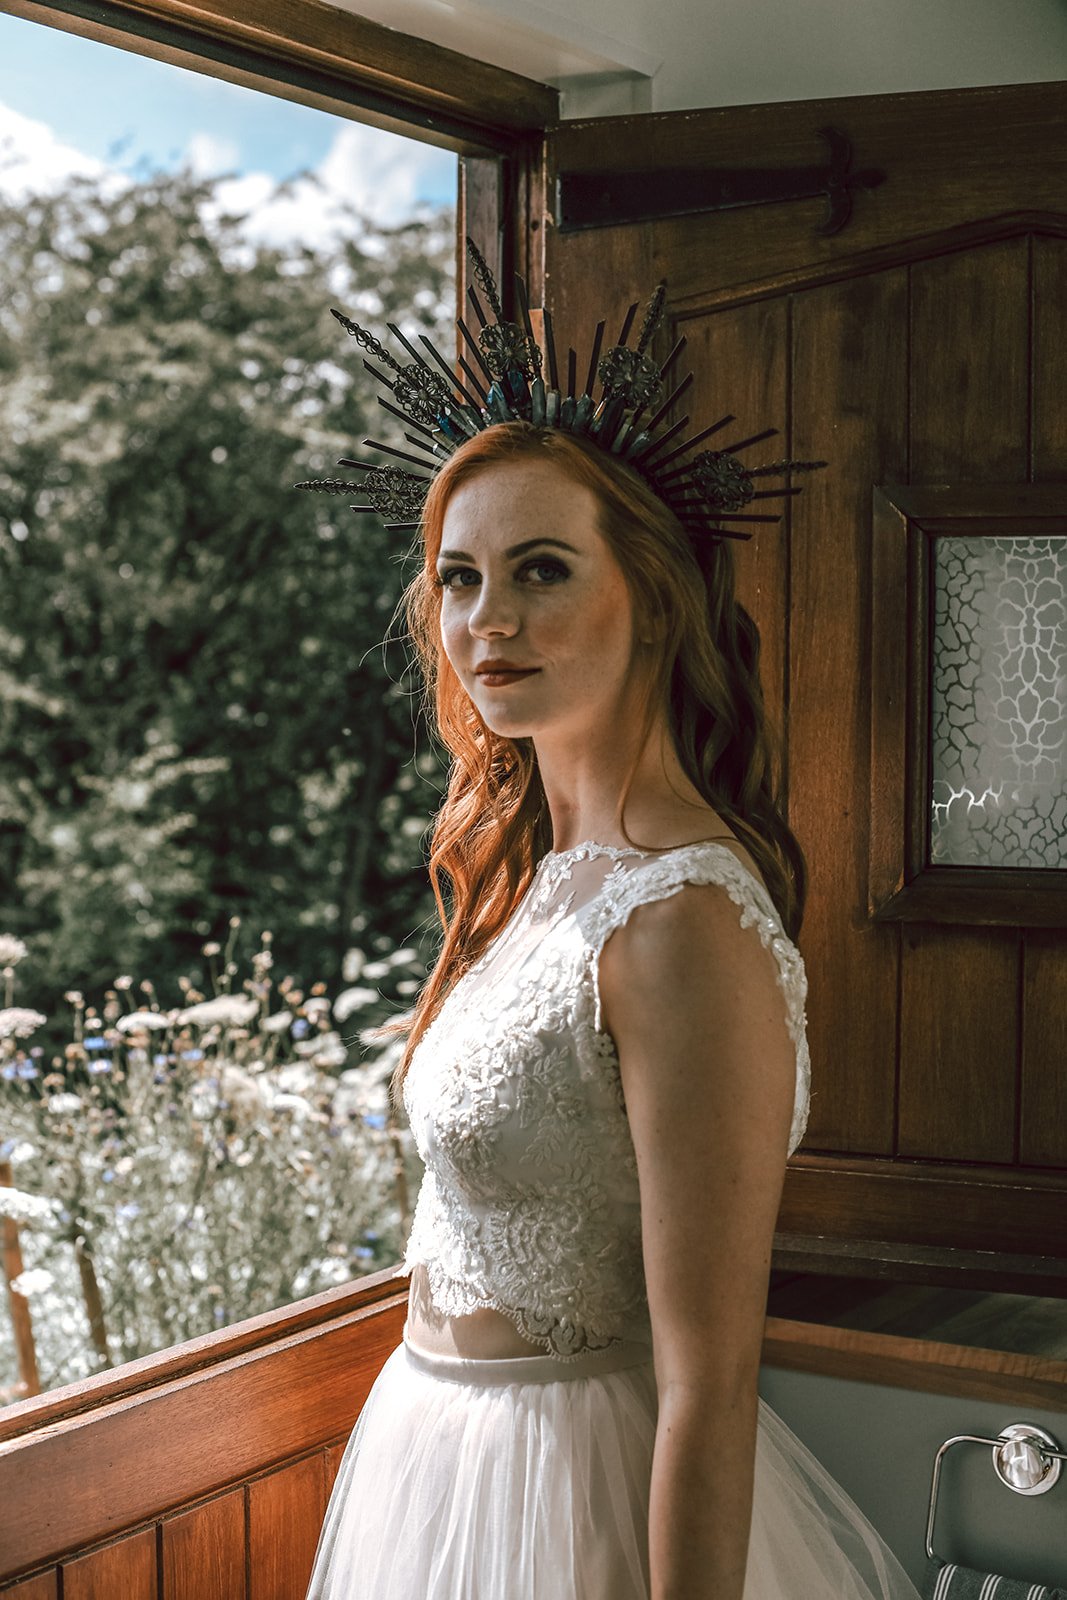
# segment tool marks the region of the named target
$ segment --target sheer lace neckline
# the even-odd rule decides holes
[[[603,854],[615,859],[631,856],[661,856],[699,844],[716,843],[729,843],[728,836],[713,836],[713,837],[655,849],[609,844],[594,840],[589,840],[560,851],[548,850],[541,860],[560,859],[588,855]]]

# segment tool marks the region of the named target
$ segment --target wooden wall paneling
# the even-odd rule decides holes
[[[1028,930],[1024,941],[1022,1062],[1019,1160],[1025,1164],[1067,1167],[1067,940],[1062,931]],[[1063,1229],[1067,1236],[1067,1218]]]
[[[909,268],[911,295],[909,400],[910,483],[1026,482],[1028,461],[1029,377],[1029,246],[1026,236],[980,245],[914,264]],[[902,1003],[899,1118],[901,1154],[980,1160],[1014,1160],[1019,1028],[1018,937],[1012,929],[956,932],[912,923],[902,943]]]
[[[1067,1165],[1067,949],[1067,937],[1060,933],[1028,931],[1024,935],[1023,1013],[1020,1131],[1020,1160],[1025,1163]],[[1034,482],[1064,482],[1067,501],[1067,240],[1038,234],[1031,239],[1032,313],[1031,469]]]
[[[246,1600],[246,1525],[245,1492],[242,1486],[162,1521],[161,1600],[223,1600]]]
[[[305,1595],[327,1501],[325,1462],[321,1451],[248,1483],[249,1600],[300,1600]]]
[[[1067,311],[1067,239],[1039,234],[1032,237],[1032,418],[1031,459],[1033,482],[1067,482]]]
[[[885,1155],[893,1150],[898,932],[867,920],[870,550],[871,484],[901,475],[905,469],[906,329],[907,299],[906,269],[897,268],[796,294],[793,307],[792,452],[800,459],[827,459],[829,468],[803,476],[803,492],[792,511],[789,698],[790,762],[789,818],[808,856],[812,884],[800,943],[809,971],[809,1035],[813,1066],[812,1106],[806,1146]]]
[[[903,929],[902,946],[905,968],[901,1012],[901,1090],[898,1152],[905,1157],[934,1156],[941,1160],[1011,1163],[1016,1159],[1015,1134],[1019,943],[1017,930],[962,930],[911,922]]]
[[[59,1600],[58,1575],[57,1568],[17,1582],[12,1585],[0,1588],[0,1594],[4,1595],[4,1600]]]
[[[137,1531],[116,1542],[64,1563],[62,1567],[63,1600],[143,1600],[157,1600],[156,1528],[150,1527]]]
[[[786,453],[788,434],[788,301],[774,296],[760,302],[677,321],[675,333],[688,339],[676,376],[692,369],[695,381],[685,397],[685,410],[704,427],[729,411],[736,419],[709,441],[706,448],[719,448],[773,425],[780,427],[780,435],[747,449],[743,458],[753,466]],[[779,524],[755,524],[752,539],[732,541],[737,571],[737,597],[755,620],[761,635],[760,671],[769,717],[778,735],[784,738],[788,607],[787,514]],[[754,506],[774,515],[786,502],[769,501]]]
[[[347,1439],[338,1442],[323,1452],[325,1464],[324,1468],[327,1499],[332,1490],[348,1441]]]
[[[723,299],[736,299],[747,285],[755,298],[763,295],[770,280],[781,290],[820,271],[845,278],[883,266],[915,241],[926,256],[926,238],[955,228],[962,243],[967,232],[1016,226],[1012,216],[1023,208],[1061,212],[1067,187],[1067,143],[1060,135],[1067,106],[1067,84],[1047,83],[824,99],[562,122],[551,134],[559,167],[576,171],[719,166],[804,166],[825,161],[825,146],[814,131],[824,123],[840,127],[853,140],[853,168],[882,167],[888,180],[874,191],[856,193],[852,218],[837,235],[819,234],[826,203],[818,198],[782,205],[764,205],[668,220],[656,226],[651,265],[654,278],[668,273],[677,310],[708,305],[708,284],[720,285]],[[595,232],[584,236],[582,266],[595,271]]]
[[[0,1574],[11,1576],[204,1499],[273,1467],[321,1450],[352,1426],[381,1366],[400,1340],[407,1295],[389,1270],[370,1286],[348,1285],[247,1323],[129,1365],[139,1370],[142,1387],[93,1406],[91,1381],[73,1388],[81,1407],[70,1414],[69,1397],[20,1403],[22,1415],[55,1409],[59,1418],[0,1444],[0,1505],[19,1532],[18,1549],[0,1552]],[[200,1351],[203,1368],[151,1387],[149,1373],[185,1363],[190,1350]],[[295,1323],[300,1329],[228,1357],[249,1330],[290,1329]],[[101,1477],[100,1461],[120,1462],[122,1468]],[[105,1389],[123,1382],[122,1372],[105,1375]],[[329,1306],[337,1307],[333,1321],[322,1320]],[[386,1289],[389,1299],[364,1302]]]

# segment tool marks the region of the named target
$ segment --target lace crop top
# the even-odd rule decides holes
[[[789,1154],[801,1141],[808,1112],[809,1061],[805,1030],[806,977],[801,955],[785,934],[765,889],[727,846],[706,841],[658,854],[592,843],[545,856],[507,926],[454,986],[413,1054],[404,1086],[405,1107],[425,1170],[400,1274],[424,1264],[432,1304],[445,1317],[491,1308],[506,1314],[524,1337],[564,1360],[627,1338],[652,1342],[642,1260],[638,1177],[614,1042],[602,1027],[597,962],[604,943],[637,906],[669,896],[687,883],[720,885],[775,957],[796,1057],[796,1085]]]

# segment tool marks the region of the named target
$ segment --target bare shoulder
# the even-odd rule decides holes
[[[664,897],[636,907],[603,945],[599,969],[602,1016],[615,1045],[640,1182],[644,1260],[661,1393],[665,1384],[729,1381],[740,1371],[752,1383],[758,1362],[772,1239],[784,1178],[795,1092],[796,1056],[774,954],[763,945],[758,928],[742,925],[739,908],[719,884],[689,884]],[[716,1341],[708,1341],[707,1328],[717,1328]]]

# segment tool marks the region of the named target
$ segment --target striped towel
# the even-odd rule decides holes
[[[1060,1587],[1051,1588],[1043,1584],[1008,1578],[951,1563],[943,1563],[935,1557],[928,1562],[922,1590],[923,1600],[1067,1600],[1067,1590]]]

